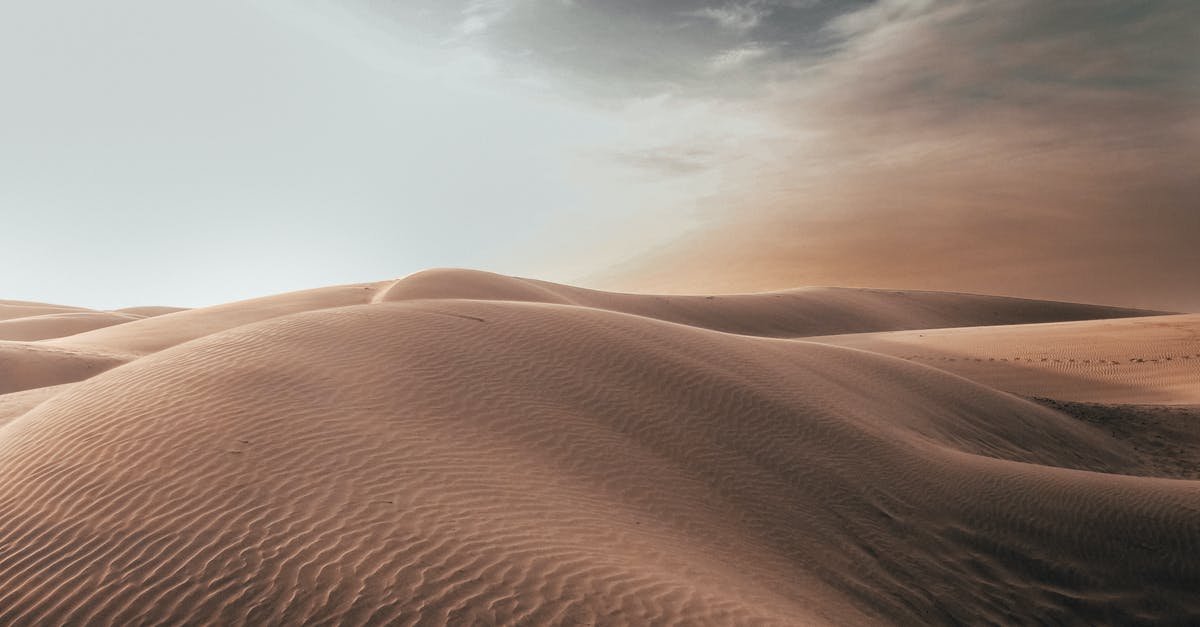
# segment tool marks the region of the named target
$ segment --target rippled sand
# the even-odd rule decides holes
[[[1189,404],[1196,402],[1200,346],[1200,317],[959,294],[822,288],[739,296],[660,297],[611,294],[475,272],[426,272],[393,282],[327,288],[194,310],[127,312],[131,319],[83,331],[65,321],[63,337],[0,342],[0,624],[810,624],[1111,623],[1200,620],[1200,486]],[[1177,403],[1175,409],[1026,400],[1010,391],[1071,400]],[[61,315],[26,303],[23,318]],[[1155,429],[1169,435],[1173,446],[1156,446]],[[1158,357],[1158,368],[1121,360]]]

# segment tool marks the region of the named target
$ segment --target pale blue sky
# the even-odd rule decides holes
[[[195,306],[321,285],[388,279],[429,267],[460,266],[612,288],[657,291],[746,291],[818,284],[958,290],[1200,311],[1200,175],[1200,4],[1186,0],[655,0],[43,0],[0,4],[0,297],[108,308],[148,304]]]
[[[507,75],[473,49],[401,30],[383,20],[328,4],[274,1],[50,0],[31,3],[4,3],[0,9],[0,76],[4,77],[0,122],[0,297],[108,308],[149,303],[193,306],[327,284],[386,279],[433,266],[474,266],[568,280],[654,244],[654,209],[688,197],[678,176],[659,182],[610,156],[655,143],[653,121],[564,99],[536,81]],[[621,251],[601,244],[606,234],[621,241]]]

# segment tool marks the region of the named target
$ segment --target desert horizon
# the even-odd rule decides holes
[[[0,5],[0,604],[0,626],[537,626],[1200,625],[1200,154],[1200,2],[1186,0],[209,0],[50,0]]]

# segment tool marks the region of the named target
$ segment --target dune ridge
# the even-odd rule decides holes
[[[478,271],[455,269],[439,269],[420,272],[396,282],[378,297],[380,302],[425,299],[497,300],[552,303],[595,308],[732,333],[769,337],[794,337],[916,329],[1017,324],[1149,316],[1167,313],[1116,307],[947,292],[822,287],[744,294],[691,296],[631,294],[600,291]]]
[[[34,344],[0,343],[0,373],[23,366],[27,374],[0,387],[2,393],[75,382],[107,369],[182,343],[233,328],[290,314],[361,304],[418,300],[490,300],[553,303],[620,312],[725,332],[768,337],[801,337],[838,333],[969,326],[1154,315],[1160,312],[966,294],[835,288],[811,288],[756,294],[709,296],[665,296],[611,293],[472,270],[441,269],[420,272],[398,280],[311,289],[190,310],[147,307],[103,313],[108,316],[155,314],[91,330],[69,333],[60,321],[45,340]],[[22,307],[34,307],[35,317],[10,320],[14,324],[41,324],[47,306],[62,315],[60,306],[23,303]],[[78,315],[97,316],[100,312],[84,312]]]
[[[1200,617],[1200,481],[1180,479],[1200,456],[1182,447],[1165,463],[1145,441],[1106,427],[1120,414],[1082,420],[1082,410],[1036,403],[915,360],[776,334],[950,320],[962,300],[960,322],[979,321],[1005,302],[945,294],[847,320],[837,312],[895,296],[825,290],[796,292],[790,306],[775,308],[775,295],[673,300],[592,292],[477,273],[440,271],[397,281],[317,290],[128,322],[57,340],[0,345],[118,356],[122,363],[76,382],[0,395],[0,474],[0,623],[429,624],[886,624],[1186,622]]]

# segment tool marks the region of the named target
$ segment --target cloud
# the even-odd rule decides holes
[[[688,15],[709,19],[723,27],[737,31],[747,31],[757,26],[763,18],[767,16],[769,12],[761,2],[751,2],[749,3],[735,3],[713,7],[705,7],[688,13]]]
[[[770,53],[770,49],[752,43],[725,50],[712,57],[709,64],[712,69],[718,72],[740,68],[758,59],[765,57]]]
[[[707,96],[753,91],[766,68],[756,68],[752,76],[747,65],[735,81],[732,76],[715,83],[711,76],[714,66],[748,59],[768,49],[781,60],[820,56],[834,37],[823,28],[830,19],[867,4],[869,0],[818,2],[811,0],[746,0],[721,2],[689,0],[583,0],[538,2],[515,0],[413,0],[386,3],[358,0],[371,13],[387,17],[406,38],[431,36],[460,45],[470,45],[507,65],[512,71],[538,75],[579,97],[610,102],[662,93]]]
[[[512,8],[509,0],[473,0],[462,9],[462,18],[456,29],[458,34],[468,36],[477,35],[485,31],[493,24],[500,20]]]
[[[842,14],[832,19],[825,25],[826,29],[844,38],[852,38],[883,30],[920,16],[926,13],[936,6],[935,0],[879,0],[866,8]]]

